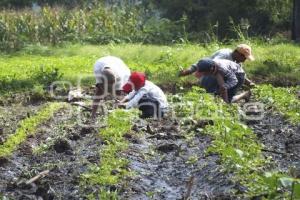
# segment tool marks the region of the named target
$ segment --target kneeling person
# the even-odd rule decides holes
[[[208,77],[208,78],[202,81],[202,86],[210,93],[215,93],[220,94],[224,101],[228,103],[232,102],[232,103],[249,96],[249,93],[247,92],[237,96],[235,96],[238,88],[243,84],[243,78],[245,77],[239,75],[238,72],[239,64],[228,60],[223,60],[202,59],[197,64],[192,65],[190,69],[181,71],[179,76],[185,76],[196,72]]]
[[[129,80],[123,87],[123,91],[129,94],[125,98],[120,101],[120,106],[126,107],[126,109],[137,108],[142,111],[141,118],[145,118],[156,117],[161,118],[166,111],[168,107],[167,98],[161,89],[156,85],[150,81],[146,80],[146,77],[144,73],[137,72],[133,72],[129,78]]]

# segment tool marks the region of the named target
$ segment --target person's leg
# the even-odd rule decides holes
[[[91,116],[93,120],[96,116],[96,114],[98,107],[98,105],[104,92],[103,88],[103,84],[100,83],[96,84],[95,93],[95,94],[93,98],[92,108],[92,112]]]
[[[230,95],[232,95],[231,102],[234,103],[235,103],[243,99],[247,99],[246,100],[250,98],[251,94],[251,92],[249,91],[242,92],[241,94],[237,95],[236,96],[236,92],[240,89],[238,88],[241,88],[245,81],[245,74],[241,73],[243,74],[237,74],[236,76],[238,80],[238,83],[235,87],[233,91],[230,92],[234,92]]]
[[[146,95],[142,97],[138,104],[139,106],[139,110],[143,111],[142,112],[141,118],[146,118],[159,117],[160,112],[159,103],[157,100],[147,96],[148,95]]]
[[[231,101],[233,103],[235,103],[243,99],[246,99],[244,100],[249,101],[250,95],[251,97],[251,92],[250,91],[246,91],[238,95],[233,96],[233,97]]]
[[[200,82],[200,86],[204,88],[208,93],[212,93],[216,94],[218,91],[218,84],[216,78],[213,76],[203,76],[202,80]]]

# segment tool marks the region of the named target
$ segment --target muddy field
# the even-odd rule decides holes
[[[122,183],[107,188],[113,191],[118,190],[121,199],[236,199],[237,195],[244,192],[245,188],[232,182],[230,174],[224,172],[218,155],[207,154],[206,150],[211,142],[211,138],[198,130],[197,125],[192,122],[184,123],[167,117],[161,120],[139,120],[135,122],[130,132],[125,135],[130,147],[119,155],[127,158],[130,162],[128,167],[134,175],[126,178]],[[40,126],[36,134],[29,137],[11,157],[0,162],[0,194],[10,199],[85,199],[87,194],[98,191],[100,188],[80,185],[80,176],[87,171],[89,166],[100,162],[99,151],[103,144],[99,136],[99,130],[103,128],[85,128],[80,125],[77,119],[76,105],[60,111],[49,121]],[[296,170],[300,171],[300,126],[292,125],[269,109],[262,120],[247,122],[257,135],[259,139],[265,146],[263,150],[265,157],[272,157],[272,169],[287,171],[293,166]],[[7,135],[14,132],[18,126],[16,122],[32,114],[39,108],[40,104],[22,106],[12,105],[8,108],[1,107],[1,136],[4,140]],[[37,180],[32,180],[37,174],[42,174]],[[202,122],[202,128],[210,122]],[[83,114],[83,121],[87,120]]]

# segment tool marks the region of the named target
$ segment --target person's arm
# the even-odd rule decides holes
[[[229,103],[227,89],[225,86],[225,84],[223,76],[219,73],[218,72],[215,76],[216,79],[218,83],[220,92],[220,95],[225,102],[228,103]]]
[[[196,70],[197,72],[197,64],[193,64],[189,69],[182,70],[179,72],[179,76],[186,76],[191,74],[195,72]]]
[[[135,95],[135,96],[126,103],[126,109],[128,109],[138,107],[138,103],[142,97],[146,94],[147,91],[145,89],[141,88]]]

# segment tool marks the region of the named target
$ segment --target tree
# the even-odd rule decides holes
[[[293,20],[292,35],[292,39],[298,42],[300,42],[300,0],[294,0],[293,13]]]

